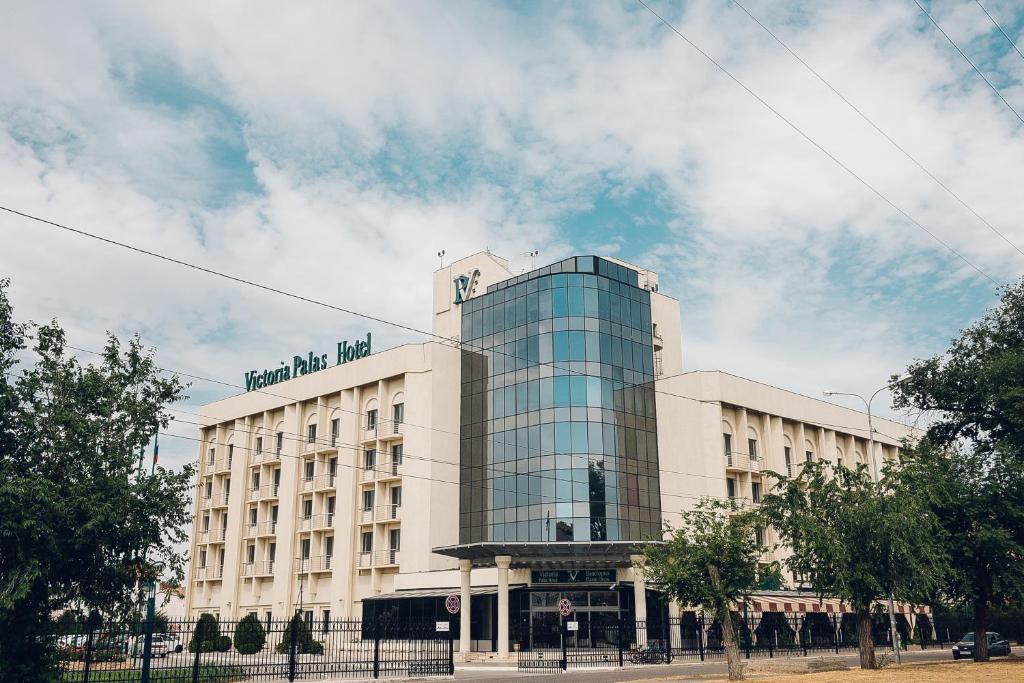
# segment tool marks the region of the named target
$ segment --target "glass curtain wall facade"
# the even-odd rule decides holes
[[[462,304],[460,543],[634,541],[660,537],[661,527],[650,293],[639,286],[637,271],[593,256],[577,256],[496,284]]]

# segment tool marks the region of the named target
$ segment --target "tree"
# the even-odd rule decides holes
[[[195,652],[198,646],[201,652],[227,652],[231,646],[231,638],[220,633],[220,627],[217,619],[214,615],[204,613],[200,616],[188,645],[189,652]]]
[[[762,591],[769,591],[786,590],[787,588],[779,563],[774,562],[767,565],[759,566],[757,576],[757,590]]]
[[[926,441],[913,451],[908,475],[931,491],[930,503],[946,530],[947,551],[956,561],[944,594],[962,604],[972,606],[975,614],[975,660],[988,660],[986,633],[989,611],[1005,600],[1024,600],[1024,381],[1024,280],[1002,291],[999,304],[952,340],[945,353],[911,363],[906,376],[894,386],[894,407],[917,412],[930,421]]]
[[[0,669],[13,680],[54,680],[58,674],[50,614],[79,603],[107,614],[127,614],[138,601],[140,582],[157,579],[160,575],[181,574],[183,562],[175,547],[187,539],[184,528],[189,518],[188,503],[193,472],[190,466],[175,474],[159,467],[153,476],[139,474],[139,455],[158,427],[170,421],[164,406],[183,397],[184,387],[176,377],[162,378],[151,356],[135,337],[124,347],[111,335],[97,365],[83,365],[65,354],[65,334],[56,322],[39,326],[14,321],[6,280],[0,282],[0,510],[0,586]]]
[[[1024,479],[1024,459],[1006,456],[1000,453],[987,454],[976,449],[953,450],[941,449],[927,439],[904,458],[903,476],[910,485],[927,494],[929,507],[945,531],[942,537],[947,553],[954,558],[950,573],[941,590],[943,597],[973,608],[976,647],[974,653],[975,661],[986,661],[988,657],[987,639],[983,636],[989,629],[992,608],[1024,597]]]
[[[873,669],[876,665],[871,629],[873,604],[891,595],[898,600],[922,604],[941,582],[946,570],[944,550],[940,540],[941,529],[934,515],[920,499],[887,467],[879,482],[874,482],[863,464],[853,471],[842,465],[819,461],[807,462],[796,478],[768,472],[778,481],[763,499],[759,513],[766,523],[775,528],[781,540],[793,553],[784,561],[795,575],[805,577],[820,595],[838,597],[848,602],[856,612],[860,662],[862,668]]]
[[[295,633],[296,649],[297,654],[314,654],[318,655],[323,653],[323,644],[313,638],[306,621],[297,613],[291,620],[288,628],[284,633],[282,640],[276,648],[276,652],[280,654],[289,653],[293,631]]]
[[[644,551],[647,558],[645,570],[647,580],[664,591],[666,595],[683,605],[700,606],[712,612],[722,625],[730,681],[743,679],[737,634],[730,614],[737,602],[757,586],[758,559],[761,551],[755,539],[754,530],[756,520],[749,514],[737,512],[734,506],[719,500],[704,499],[693,509],[682,513],[682,521],[678,528],[666,527],[667,540],[662,544],[648,544]]]
[[[241,654],[253,654],[262,650],[265,644],[266,638],[264,629],[260,621],[255,614],[249,614],[238,622],[234,635],[234,644],[235,650]]]

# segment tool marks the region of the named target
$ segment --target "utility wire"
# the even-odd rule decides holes
[[[684,34],[643,0],[636,0],[663,24],[746,92],[798,134],[830,159],[838,166],[909,221],[997,287],[1002,285],[957,250],[913,217],[815,140],[773,106],[744,83],[723,65]]]
[[[858,107],[839,91],[816,70],[785,43],[782,39],[755,16],[738,0],[731,0],[738,7],[793,57],[867,123],[893,146],[967,210],[1018,253],[1024,257],[1024,251],[993,225],[933,173],[922,164],[871,119]]]
[[[978,5],[983,11],[992,23],[1010,44],[1021,58],[1024,61],[1024,55],[1014,41],[979,0],[975,0]]]
[[[1005,98],[991,81],[956,43],[942,28],[919,0],[913,0],[918,7],[927,17],[934,26],[957,51],[970,65],[977,74],[981,77],[997,96],[1018,119],[1024,125],[1024,118]]]

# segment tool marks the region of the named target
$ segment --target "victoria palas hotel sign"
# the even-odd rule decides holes
[[[317,355],[311,351],[304,355],[294,355],[290,363],[281,360],[280,367],[272,369],[252,370],[245,373],[246,392],[263,388],[277,383],[325,369],[329,366],[329,357],[327,353]],[[336,359],[335,365],[339,365],[368,356],[371,352],[371,333],[367,333],[364,340],[337,342]]]

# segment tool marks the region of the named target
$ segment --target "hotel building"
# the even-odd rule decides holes
[[[310,620],[356,617],[410,620],[446,618],[445,597],[460,595],[459,650],[507,654],[513,641],[558,633],[558,600],[569,597],[582,630],[622,618],[641,620],[677,609],[644,585],[637,548],[704,496],[733,499],[745,506],[756,505],[768,484],[763,470],[794,471],[806,458],[869,464],[895,458],[901,438],[912,435],[905,425],[875,418],[874,454],[869,452],[865,414],[722,372],[684,372],[679,302],[659,290],[658,274],[614,259],[581,255],[523,273],[512,273],[506,260],[480,252],[434,273],[432,330],[437,340],[375,351],[369,338],[338,343],[337,353],[297,356],[286,371],[250,374],[253,390],[204,406],[187,606],[189,615],[284,617],[301,610]],[[764,562],[778,559],[769,530],[763,530]]]

